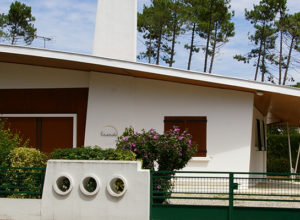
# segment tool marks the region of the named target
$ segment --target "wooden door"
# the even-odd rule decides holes
[[[8,117],[6,125],[15,133],[19,133],[24,141],[29,139],[29,145],[38,149],[45,153],[50,153],[56,148],[73,148],[73,117]]]

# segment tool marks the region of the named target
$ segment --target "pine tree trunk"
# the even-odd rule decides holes
[[[152,49],[152,38],[150,33],[149,45],[150,44],[149,50],[148,53],[148,61],[150,65],[151,63]]]
[[[188,68],[186,69],[190,70],[192,57],[194,44],[194,40],[195,30],[196,25],[194,22],[192,32],[191,45],[189,57],[188,64]]]
[[[281,85],[282,71],[282,50],[283,34],[281,29],[280,32],[280,47],[279,62],[279,85]]]
[[[207,66],[208,52],[210,39],[211,25],[211,20],[210,18],[209,28],[209,32],[207,37],[206,48],[205,58],[204,67],[204,72],[206,72]]]
[[[174,24],[173,27],[172,45],[171,50],[171,55],[170,60],[169,67],[172,67],[174,57],[175,43],[176,39],[177,25],[176,18],[177,20],[177,14],[175,10]]]
[[[264,78],[266,71],[265,60],[266,50],[265,46],[266,42],[266,39],[264,39],[264,44],[263,48],[264,46],[263,50],[262,63],[262,72],[261,70],[262,76],[261,81],[264,82]]]
[[[216,25],[214,37],[215,37],[213,44],[213,48],[212,53],[210,65],[209,72],[210,74],[212,71],[212,69],[215,55],[216,43],[217,31],[217,27]]]
[[[294,41],[294,39],[296,38],[292,37],[291,43],[290,45],[288,57],[287,61],[287,65],[286,67],[284,76],[283,81],[283,85],[285,85],[287,77],[288,70],[290,62],[292,52]]]
[[[158,41],[157,50],[157,54],[156,65],[159,65],[160,53],[161,44],[162,32],[162,27],[161,25],[160,30]]]
[[[262,48],[263,41],[261,39],[260,43],[259,54],[257,63],[255,75],[254,79],[256,82],[257,79],[259,66],[260,64],[260,60],[261,56]],[[263,37],[264,33],[264,28],[263,28],[262,35]],[[264,25],[263,23],[264,26],[262,26],[265,27],[265,23]]]
[[[207,67],[208,51],[210,39],[211,32],[212,18],[212,0],[210,3],[210,11],[209,26],[207,39],[206,46],[205,60],[204,65],[204,72],[206,72]]]

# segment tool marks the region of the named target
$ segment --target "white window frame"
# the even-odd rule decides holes
[[[63,114],[65,113],[59,114],[61,113],[57,114],[53,113],[54,114],[0,114],[0,118],[7,118],[11,117],[18,118],[16,117],[23,118],[33,118],[40,117],[51,118],[57,117],[66,118],[72,118],[73,120],[73,148],[76,148],[77,144],[77,114]]]

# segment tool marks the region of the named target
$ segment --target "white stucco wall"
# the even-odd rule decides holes
[[[116,59],[134,61],[136,60],[137,30],[137,0],[98,0],[97,14],[96,19],[94,39],[93,55],[95,56],[106,57]]]
[[[0,89],[16,89],[49,88],[85,88],[89,86],[89,74],[88,72],[72,70],[53,68],[42,67],[27,65],[6,63],[0,62]]]
[[[148,220],[150,215],[150,175],[149,170],[141,170],[141,163],[134,161],[76,161],[50,160],[47,164],[46,174],[42,198],[41,217],[42,220],[96,220],[100,219],[111,220]],[[116,175],[120,175],[127,181],[127,191],[120,197],[111,196],[108,192],[107,187],[109,180]],[[86,196],[80,189],[80,182],[85,176],[91,174],[98,178],[100,182],[100,189],[97,194],[90,196]],[[53,190],[53,186],[56,182],[57,178],[62,175],[68,175],[73,181],[72,190],[66,195],[59,195]]]
[[[262,121],[265,121],[265,118],[261,112],[260,112],[255,108],[253,108],[253,118],[252,133],[251,146],[250,165],[250,171],[253,172],[266,172],[267,170],[267,165],[266,167],[267,159],[267,151],[258,151],[258,150],[256,146],[256,137],[257,133],[256,126],[256,119],[258,119]],[[262,140],[263,142],[264,138],[262,135]]]
[[[41,200],[39,199],[18,199],[0,198],[0,220],[40,220],[41,218],[40,214],[41,208]]]
[[[132,126],[137,130],[154,128],[159,132],[163,132],[164,126],[164,116],[207,116],[207,158],[198,160],[192,160],[186,169],[193,170],[249,171],[252,125],[253,103],[253,95],[248,93],[220,89],[210,88],[153,80],[144,79],[122,76],[100,73],[91,73],[85,143],[85,145],[99,145],[104,148],[115,146],[115,137],[106,137],[100,135],[101,129],[106,125],[115,126],[120,136],[126,127]]]

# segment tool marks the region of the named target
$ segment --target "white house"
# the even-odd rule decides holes
[[[183,128],[189,128],[195,141],[199,143],[199,151],[187,166],[188,170],[227,171],[266,171],[266,125],[279,122],[287,122],[291,125],[300,125],[300,90],[296,88],[286,87],[222,76],[140,63],[135,62],[136,52],[136,0],[99,0],[93,56],[40,49],[4,45],[0,45],[0,116],[6,118],[12,127],[22,132],[25,137],[30,137],[30,144],[48,153],[56,147],[72,147],[98,145],[104,148],[114,147],[117,135],[121,135],[125,127],[132,126],[137,130],[153,128],[161,132],[173,125]]]

